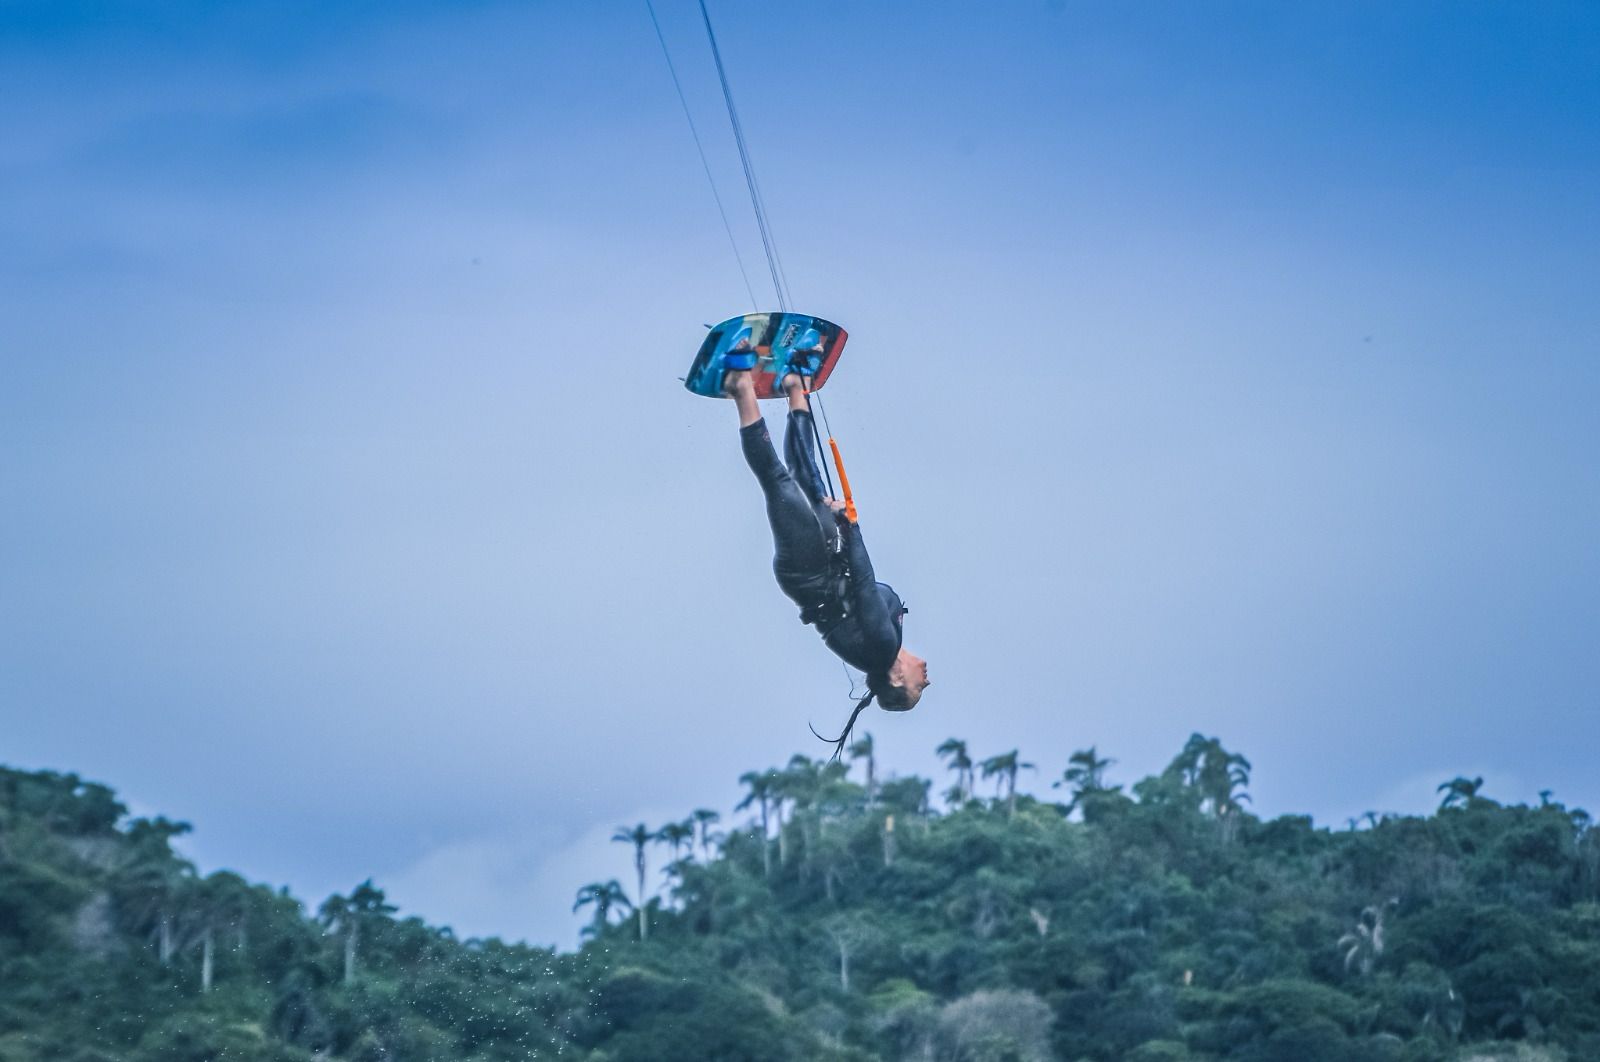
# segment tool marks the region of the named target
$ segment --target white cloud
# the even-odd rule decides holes
[[[435,925],[450,925],[460,937],[491,936],[549,946],[572,947],[590,914],[571,911],[576,892],[584,884],[616,878],[632,899],[636,890],[631,847],[611,841],[615,825],[597,825],[563,843],[529,834],[484,835],[437,846],[405,868],[377,881],[404,915],[416,915]],[[649,850],[650,886],[653,895],[660,887],[664,852]],[[660,823],[668,817],[655,808],[640,815],[624,816],[619,822]]]

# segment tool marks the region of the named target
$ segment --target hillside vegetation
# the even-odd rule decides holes
[[[1482,780],[1457,778],[1441,786],[1442,809],[1430,817],[1371,816],[1334,831],[1292,815],[1263,821],[1248,811],[1249,762],[1197,734],[1164,771],[1123,790],[1096,749],[1075,753],[1055,783],[1059,804],[1017,793],[1018,773],[1033,769],[1012,753],[975,761],[959,740],[940,747],[954,785],[935,802],[924,778],[881,778],[868,736],[838,765],[797,757],[783,768],[747,773],[740,822],[702,810],[663,827],[623,826],[616,837],[636,855],[636,878],[583,884],[573,899],[593,920],[575,953],[471,939],[396,913],[371,881],[310,911],[298,900],[225,871],[202,876],[172,849],[184,823],[129,817],[111,789],[65,774],[0,769],[0,1062],[412,1060],[926,1060],[930,1062],[1273,1060],[1292,1062],[1600,1059],[1600,836],[1585,813],[1545,799],[1541,807],[1503,806],[1481,795]]]

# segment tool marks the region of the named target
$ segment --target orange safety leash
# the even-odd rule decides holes
[[[844,513],[851,524],[855,524],[857,520],[857,514],[848,478],[844,468],[838,444],[830,434],[828,441],[839,476],[841,487],[846,505]]]

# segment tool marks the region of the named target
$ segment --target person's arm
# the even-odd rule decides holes
[[[840,534],[849,569],[851,607],[857,619],[867,649],[872,656],[884,658],[888,667],[898,648],[898,640],[892,619],[878,587],[874,571],[858,525],[841,517],[839,521]]]

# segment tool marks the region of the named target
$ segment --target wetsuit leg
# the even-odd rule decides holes
[[[795,410],[788,414],[785,435],[785,458],[790,472],[802,488],[813,505],[822,505],[825,495],[824,484],[815,460],[815,453],[812,445],[814,432],[812,416],[809,412]]]
[[[827,494],[816,461],[816,454],[812,444],[815,438],[811,412],[802,410],[790,410],[785,433],[785,455],[790,472],[810,501],[825,534],[830,551],[836,551],[838,547],[838,532],[836,519],[826,503]]]
[[[768,517],[774,540],[774,572],[781,589],[796,603],[805,606],[817,604],[826,595],[831,564],[831,552],[825,530],[811,501],[776,454],[763,420],[740,429],[741,446],[747,462],[759,481],[766,499]]]

